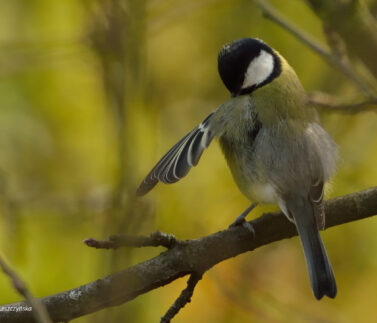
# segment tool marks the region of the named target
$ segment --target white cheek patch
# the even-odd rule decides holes
[[[272,74],[274,67],[274,61],[273,56],[269,53],[261,49],[260,55],[252,60],[249,65],[245,74],[244,81],[242,85],[241,89],[245,89],[254,85],[257,85],[263,82]]]

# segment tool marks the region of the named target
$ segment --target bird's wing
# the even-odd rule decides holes
[[[179,141],[166,153],[145,178],[137,190],[137,195],[140,196],[144,195],[150,191],[159,181],[167,184],[177,182],[188,173],[192,166],[196,166],[199,161],[204,149],[208,147],[210,143],[216,134],[216,132],[211,125],[211,119],[214,113],[211,113],[201,124],[190,132]]]
[[[318,229],[320,230],[324,230],[325,226],[325,215],[323,203],[324,191],[324,184],[323,180],[319,180],[311,186],[309,193],[309,199],[313,207]]]

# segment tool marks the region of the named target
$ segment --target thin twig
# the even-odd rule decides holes
[[[157,231],[147,236],[118,235],[111,236],[106,240],[97,240],[93,238],[88,238],[83,241],[87,246],[92,247],[99,249],[116,249],[120,247],[139,247],[154,246],[152,247],[162,246],[168,249],[170,249],[179,243],[184,243],[178,240],[171,234],[167,234],[160,231]]]
[[[377,21],[370,11],[367,3],[372,1],[360,0],[306,0],[306,2],[313,12],[323,21],[331,25],[334,30],[341,36],[345,43],[350,56],[358,59],[362,61],[364,65],[368,67],[370,73],[377,77],[377,66],[376,62],[377,44]]]
[[[362,80],[358,74],[353,68],[351,64],[345,60],[341,60],[323,45],[306,32],[286,18],[271,5],[268,1],[260,0],[255,0],[257,4],[262,11],[265,17],[276,23],[289,32],[319,55],[329,64],[341,72],[350,80],[362,90],[365,95],[372,98],[376,98],[376,92],[368,86],[364,80]]]
[[[349,114],[354,114],[362,112],[368,112],[370,111],[377,112],[377,100],[369,100],[357,103],[351,104],[341,103],[339,99],[335,98],[330,95],[326,93],[316,91],[309,95],[308,102],[316,107],[323,108],[323,111],[330,112],[335,112]]]
[[[202,274],[192,273],[194,274],[191,274],[187,282],[187,287],[182,291],[180,295],[166,313],[161,319],[160,323],[170,323],[171,319],[173,319],[176,314],[188,303],[190,302],[195,288],[198,283],[201,279],[202,278]]]
[[[338,59],[343,60],[349,60],[347,53],[346,47],[343,41],[339,35],[328,23],[324,22],[323,23],[323,33],[326,38],[327,43],[329,46],[334,56],[338,57]]]
[[[52,323],[52,322],[43,303],[38,299],[33,297],[29,290],[27,288],[25,284],[11,268],[4,262],[2,258],[0,258],[0,266],[4,273],[11,278],[13,286],[17,291],[20,294],[25,298],[28,304],[32,307],[31,310],[35,319],[39,323]]]

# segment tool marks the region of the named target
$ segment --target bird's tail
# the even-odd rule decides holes
[[[313,207],[309,201],[303,197],[296,196],[285,199],[287,209],[290,214],[294,218],[304,251],[312,288],[315,297],[319,300],[325,295],[331,298],[335,297],[337,293],[337,288],[334,274],[321,238],[318,230]]]

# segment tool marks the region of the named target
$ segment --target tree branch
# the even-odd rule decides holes
[[[360,58],[364,63],[368,67],[375,77],[377,77],[377,66],[376,62],[377,44],[377,22],[370,12],[367,6],[363,0],[307,0],[316,15],[331,26],[342,38],[345,42],[348,50],[352,56]]]
[[[331,112],[339,112],[349,114],[354,114],[362,112],[372,111],[377,112],[377,100],[369,100],[357,103],[351,104],[345,103],[341,103],[340,100],[326,93],[318,91],[315,91],[309,95],[308,100],[309,103],[317,107],[323,108],[324,111]]]
[[[171,320],[179,311],[181,309],[188,303],[190,302],[195,288],[198,283],[202,277],[202,274],[193,273],[189,278],[187,283],[187,287],[182,291],[180,295],[174,303],[169,309],[166,314],[162,317],[160,322],[163,323],[169,323]]]
[[[342,60],[335,54],[306,32],[286,18],[271,5],[268,1],[260,0],[255,0],[260,9],[261,9],[264,16],[277,24],[289,32],[299,40],[310,48],[316,53],[320,55],[329,65],[335,68],[356,85],[367,96],[373,98],[376,96],[375,90],[370,87],[359,75],[354,69],[352,65],[349,61],[344,59]]]
[[[198,239],[186,241],[182,244],[178,244],[172,248],[151,259],[119,272],[79,287],[47,297],[41,298],[54,322],[67,321],[105,308],[122,304],[135,298],[149,291],[168,284],[178,278],[195,273],[203,273],[220,262],[227,259],[270,243],[298,235],[295,226],[286,219],[282,213],[268,213],[250,222],[255,230],[256,234],[254,238],[248,230],[241,226],[230,228]],[[369,217],[377,214],[377,186],[360,192],[340,197],[325,202],[326,213],[326,228]],[[31,312],[2,312],[3,305],[0,309],[0,322],[15,323],[21,323],[35,322]],[[24,301],[4,306],[25,306]]]
[[[142,236],[118,235],[110,236],[108,240],[97,240],[93,238],[89,238],[84,240],[83,242],[90,247],[93,247],[97,249],[116,249],[120,247],[138,247],[155,246],[153,247],[161,246],[170,249],[177,244],[182,244],[183,242],[176,239],[173,234],[168,234],[158,231],[157,231],[146,237]]]
[[[34,298],[28,289],[25,284],[11,268],[0,258],[0,267],[7,276],[9,276],[12,281],[12,283],[17,292],[25,298],[27,302],[23,305],[21,307],[17,307],[17,310],[24,308],[25,311],[28,305],[32,307],[31,311],[32,315],[36,322],[41,323],[50,323],[52,322],[49,316],[43,303],[38,299]],[[11,311],[7,313],[12,313]]]

